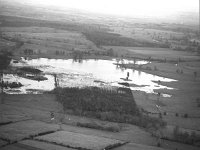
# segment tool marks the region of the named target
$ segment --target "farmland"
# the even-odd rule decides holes
[[[156,150],[172,149],[195,150],[199,149],[200,123],[200,53],[199,32],[196,24],[184,24],[147,19],[127,18],[95,14],[85,12],[50,8],[46,9],[42,6],[38,8],[16,2],[10,3],[3,0],[0,9],[0,56],[5,59],[9,51],[8,61],[12,58],[10,65],[1,72],[1,77],[5,80],[4,84],[22,82],[21,87],[12,88],[4,86],[0,96],[0,150],[25,149],[51,150],[55,149],[62,150],[83,149],[90,150],[97,149],[130,150],[134,149],[139,150]],[[37,79],[44,77],[45,81]]]

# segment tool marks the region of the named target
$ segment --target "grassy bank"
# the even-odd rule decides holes
[[[156,128],[165,125],[165,123],[161,120],[157,118],[150,117],[140,112],[136,104],[131,91],[129,88],[119,89],[124,92],[119,92],[116,90],[112,90],[112,91],[95,87],[86,87],[84,88],[58,88],[53,91],[52,92],[56,94],[57,100],[62,104],[65,111],[76,115],[89,117],[96,118],[101,120],[115,122],[124,123],[128,123],[136,125],[141,127],[148,128],[152,128],[150,127]]]

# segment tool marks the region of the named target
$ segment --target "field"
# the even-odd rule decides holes
[[[130,144],[122,146],[122,148],[125,146],[126,148],[130,147],[136,143],[138,144],[138,150],[143,149],[151,149],[153,148],[148,146],[156,146],[157,140],[156,138],[151,136],[151,134],[143,129],[133,125],[123,124],[118,124],[120,128],[120,132],[112,132],[104,131],[97,129],[93,129],[82,127],[78,127],[76,126],[78,122],[85,123],[94,123],[101,124],[105,126],[116,126],[117,124],[109,122],[105,121],[100,121],[96,119],[80,116],[76,116],[68,114],[64,115],[64,114],[59,113],[64,111],[62,111],[62,106],[58,104],[54,96],[46,94],[42,95],[38,95],[33,97],[32,95],[6,95],[4,100],[4,104],[1,104],[1,110],[4,117],[8,117],[11,115],[19,115],[28,116],[33,119],[39,121],[27,121],[27,123],[35,124],[36,123],[35,127],[36,129],[32,130],[32,125],[27,125],[31,127],[31,129],[26,127],[26,121],[20,121],[20,120],[16,123],[7,124],[7,125],[0,126],[0,128],[3,132],[1,132],[3,137],[5,130],[8,133],[12,132],[12,135],[15,135],[17,133],[22,133],[20,137],[17,136],[19,140],[23,137],[30,137],[30,135],[35,135],[44,131],[53,129],[47,127],[53,127],[59,125],[59,127],[54,128],[64,131],[79,133],[86,135],[90,135],[100,137],[105,137],[111,139],[116,139],[122,141],[130,141]],[[164,148],[175,148],[178,144],[164,140],[162,144]],[[21,145],[15,144],[13,145],[7,146],[4,148],[12,148],[19,149],[25,146]],[[36,146],[35,148],[47,149],[45,148],[52,145],[47,145],[43,143],[40,144],[46,146]],[[178,148],[183,146],[185,150],[189,149],[187,145],[179,144]],[[51,112],[54,112],[55,120],[51,121]],[[11,141],[16,136],[11,136],[10,139]],[[43,131],[42,126],[45,125],[45,129]],[[190,147],[190,149],[197,149],[194,147]],[[29,146],[27,148],[26,146],[30,144],[25,144],[25,145],[28,150]],[[11,130],[12,125],[15,128]],[[48,144],[56,145],[52,143]],[[23,144],[23,142],[18,142]],[[135,99],[137,98],[135,95]]]
[[[158,84],[169,86],[176,90],[166,90],[168,89],[155,90],[155,92],[160,93],[166,93],[172,96],[170,97],[159,97],[159,101],[157,95],[153,94],[147,94],[143,92],[133,91],[133,94],[135,98],[136,104],[140,107],[144,108],[147,112],[156,113],[163,113],[162,118],[166,121],[168,125],[177,126],[184,128],[181,130],[189,129],[188,133],[191,133],[194,129],[197,134],[199,129],[198,125],[200,122],[199,105],[199,101],[200,93],[199,89],[200,85],[199,79],[200,69],[199,56],[195,53],[183,51],[177,51],[168,49],[164,49],[138,48],[132,48],[116,47],[112,47],[113,50],[117,52],[121,50],[125,50],[128,55],[130,59],[145,59],[151,62],[151,63],[143,65],[126,64],[122,64],[121,67],[129,68],[139,70],[153,74],[178,80],[174,82],[164,82],[154,81]]]
[[[52,144],[38,141],[30,140],[24,140],[24,141],[14,144],[1,148],[3,150],[8,150],[6,149],[13,150],[33,150],[31,149],[38,150],[56,150],[54,149],[59,150],[75,150],[71,148],[64,147],[57,145]]]
[[[62,115],[55,113],[55,119],[54,123],[59,123],[61,118],[61,121],[62,119],[64,124],[61,125],[61,129],[65,131],[74,132],[88,135],[101,136],[113,139],[123,140],[127,141],[131,141],[131,142],[130,146],[135,144],[133,143],[135,143],[139,144],[138,149],[139,150],[145,147],[147,149],[151,149],[151,147],[146,146],[148,145],[155,146],[157,140],[153,138],[150,134],[142,129],[135,126],[122,124],[121,127],[121,131],[116,133],[92,129],[77,127],[75,127],[77,122],[99,122],[97,118],[97,120],[90,118],[84,117],[80,117],[67,114],[63,120]],[[51,106],[58,105],[54,98],[53,100],[50,95],[49,98],[45,99],[44,96],[47,97],[47,95],[42,96],[38,96],[34,98],[28,95],[7,95],[7,97],[5,100],[5,104],[9,106],[9,109],[3,111],[5,115],[5,112],[12,112],[11,110],[14,110],[18,108],[18,111],[13,113],[17,115],[17,114],[22,113],[25,115],[32,116],[34,119],[43,121],[51,123],[50,116],[50,114],[51,110],[54,111],[58,110]],[[163,144],[164,147],[168,147],[167,143],[172,147],[176,147],[178,145],[175,143],[171,143],[169,144],[168,141],[164,141]],[[100,124],[109,124],[111,123],[105,121]],[[9,147],[19,147],[21,146],[15,145]],[[187,145],[184,145],[185,149],[188,149]],[[27,99],[30,99],[25,103],[23,102]],[[16,100],[13,100],[13,97],[16,97]],[[68,126],[64,125],[66,124],[70,124]],[[51,105],[46,104],[51,103]],[[192,148],[189,149],[193,149],[193,146]],[[145,139],[147,140],[142,140]],[[141,146],[139,145],[142,144]],[[124,147],[123,145],[122,148]]]
[[[2,32],[3,39],[8,41],[12,40],[16,42],[19,41],[23,44],[13,52],[17,55],[26,55],[30,54],[24,51],[27,50],[32,50],[31,53],[33,55],[45,55],[49,56],[54,55],[66,55],[66,57],[72,52],[77,50],[82,51],[89,51],[97,49],[95,45],[91,42],[86,39],[83,35],[77,32],[62,30],[58,30],[53,28],[43,27],[1,27],[0,32]]]
[[[23,139],[28,138],[32,136],[35,136],[41,133],[43,133],[50,132],[58,130],[58,126],[56,125],[49,125],[43,122],[36,121],[30,120],[28,121],[24,121],[11,124],[6,125],[0,128],[0,133],[1,131],[0,138],[6,140],[7,140],[12,143],[13,142],[19,141]]]
[[[150,60],[148,59],[153,60],[167,61],[178,62],[179,60],[186,61],[199,61],[199,55],[195,52],[181,51],[175,50],[168,48],[160,48],[142,47],[132,47],[114,46],[104,46],[105,49],[110,50],[108,49],[113,49],[113,50],[118,56],[122,56],[127,57],[131,59],[137,58],[141,59]]]
[[[56,150],[54,149],[58,150],[74,150],[71,148],[63,147],[61,146],[48,143],[39,141],[31,140],[25,140],[19,143],[27,146],[34,147],[40,149]]]
[[[180,32],[178,32],[167,30],[162,30],[158,28],[156,30],[156,28],[154,29],[142,27],[138,25],[139,26],[134,27],[134,28],[130,26],[124,27],[122,26],[112,27],[112,29],[114,33],[118,33],[126,37],[129,37],[134,39],[138,39],[142,41],[146,41],[152,43],[162,43],[162,41],[177,39],[184,39],[184,34]]]
[[[103,138],[87,135],[85,135],[77,133],[69,132],[65,131],[61,131],[59,132],[54,133],[44,136],[40,136],[36,138],[38,140],[52,142],[63,145],[68,146],[72,148],[77,148],[81,147],[85,149],[92,150],[97,150],[106,149],[109,147],[111,148],[116,146],[117,145],[122,145],[123,143],[123,142],[116,140],[111,139]]]

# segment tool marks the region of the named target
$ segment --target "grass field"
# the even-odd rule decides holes
[[[31,140],[25,140],[18,143],[21,144],[28,147],[26,148],[30,147],[28,146],[32,147],[44,150],[74,150],[74,149],[61,146],[49,143],[39,141]]]
[[[34,54],[38,55],[39,54],[47,54],[56,55],[56,51],[58,53],[67,54],[74,50],[86,51],[93,50],[97,49],[95,45],[91,42],[86,39],[83,34],[73,31],[68,31],[45,27],[1,27],[0,32],[1,30],[4,39],[7,39],[15,41],[19,41],[24,43],[24,45],[15,51],[13,53],[17,52],[17,54],[24,54],[24,50],[27,49],[32,49],[34,53]]]
[[[148,28],[136,27],[122,27],[118,26],[120,27],[111,27],[114,33],[118,33],[126,37],[131,37],[129,38],[137,39],[143,41],[147,41],[153,43],[159,38],[161,38],[163,40],[169,40],[173,38],[180,39],[180,40],[184,38],[184,34],[182,32],[178,32],[167,30],[156,29],[152,29],[147,27]]]
[[[149,133],[143,129],[133,125],[123,124],[119,124],[120,128],[120,132],[110,132],[94,129],[79,127],[76,126],[77,122],[87,123],[88,122],[90,123],[95,122],[99,124],[107,125],[112,126],[113,123],[108,122],[104,121],[99,121],[98,119],[88,118],[89,117],[76,116],[67,114],[63,116],[56,112],[60,112],[60,108],[57,105],[58,102],[56,102],[52,95],[45,94],[43,95],[38,95],[34,97],[30,95],[6,95],[4,103],[1,108],[3,114],[14,114],[16,115],[21,114],[32,117],[33,119],[47,122],[55,124],[60,123],[61,119],[63,123],[60,128],[64,131],[79,133],[89,135],[101,137],[106,137],[106,138],[122,140],[144,145],[145,146],[138,147],[138,150],[143,149],[147,144],[147,149],[149,144],[151,146],[156,146],[157,142],[156,138],[152,137],[150,133]],[[170,149],[174,149],[177,147],[182,147],[183,150],[187,150],[188,146],[186,145],[176,143],[172,143],[168,141],[164,141],[162,145],[164,148],[168,148],[170,144]],[[50,113],[51,111],[55,112],[55,120],[52,122],[50,119]],[[6,146],[5,148],[11,148],[20,149],[20,146],[9,145],[8,147]],[[23,131],[21,126],[14,126],[16,130],[19,132]],[[4,127],[5,131],[10,129],[10,127],[6,125],[0,127]],[[196,150],[195,147],[190,146],[188,147],[193,150]],[[139,99],[136,95],[134,99]],[[26,133],[32,133],[27,130]],[[35,133],[39,130],[36,128]],[[131,146],[126,147],[126,145],[124,145],[126,148]],[[35,149],[39,147],[36,146]],[[20,121],[19,123],[18,125],[20,125]],[[20,130],[18,131],[18,127]]]
[[[35,136],[41,133],[51,132],[54,131],[58,130],[58,125],[47,124],[47,123],[42,122],[38,121],[30,120],[28,121],[24,121],[11,124],[5,125],[1,127],[0,128],[0,138],[7,140],[11,142],[19,141],[26,138],[30,138],[31,136]]]
[[[68,146],[72,148],[80,148],[80,147],[84,149],[93,150],[100,150],[109,148],[114,147],[117,145],[120,145],[124,143],[124,142],[117,140],[104,138],[102,137],[98,137],[89,135],[79,134],[81,133],[76,133],[64,131],[58,131],[58,132],[50,134],[44,136],[40,136],[34,139],[36,139],[42,141],[46,141],[59,144],[61,145]]]
[[[134,148],[134,150],[163,150],[165,149],[161,148],[149,146],[142,145],[133,143],[129,143],[125,145],[126,146],[116,148],[113,150],[133,150],[133,146]]]
[[[162,82],[154,81],[157,83],[175,88],[175,90],[169,90],[165,89],[155,90],[156,93],[166,93],[172,96],[170,97],[159,97],[159,101],[157,95],[153,94],[146,94],[142,92],[136,91],[132,91],[137,105],[142,108],[149,112],[156,113],[163,113],[162,117],[168,124],[174,126],[172,127],[178,126],[182,128],[190,130],[195,130],[197,134],[199,129],[198,124],[200,123],[199,102],[200,93],[199,89],[200,85],[199,70],[200,65],[199,60],[199,55],[197,53],[178,51],[168,49],[164,49],[140,48],[129,48],[117,47],[115,50],[115,47],[112,47],[114,51],[124,50],[131,59],[145,59],[150,61],[151,63],[143,65],[123,64],[124,67],[139,70],[156,75],[174,79],[178,80],[175,82]],[[167,131],[171,133],[173,131]]]
[[[112,47],[113,51],[119,56],[122,56],[127,57],[131,59],[132,58],[136,58],[145,59],[149,60],[149,58],[152,60],[160,60],[165,61],[165,60],[169,61],[178,62],[179,60],[179,59],[183,61],[199,61],[199,56],[196,52],[180,51],[174,50],[167,48],[160,48],[142,47],[132,47],[114,46],[104,46],[105,49],[111,49]]]

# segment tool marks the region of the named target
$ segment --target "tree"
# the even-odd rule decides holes
[[[107,55],[110,56],[114,56],[114,51],[111,47],[107,52]]]
[[[197,76],[197,72],[195,70],[194,75],[195,79]]]
[[[2,83],[1,84],[1,88],[3,94],[3,72],[6,68],[7,70],[7,68],[10,63],[12,54],[11,53],[11,52],[4,51],[0,53],[0,78]]]
[[[4,52],[0,53],[0,71],[2,74],[3,70],[7,69],[7,68],[10,63],[12,54],[10,53],[12,52]]]
[[[178,136],[180,132],[179,126],[175,126],[175,127],[173,131],[174,138],[178,138]]]

